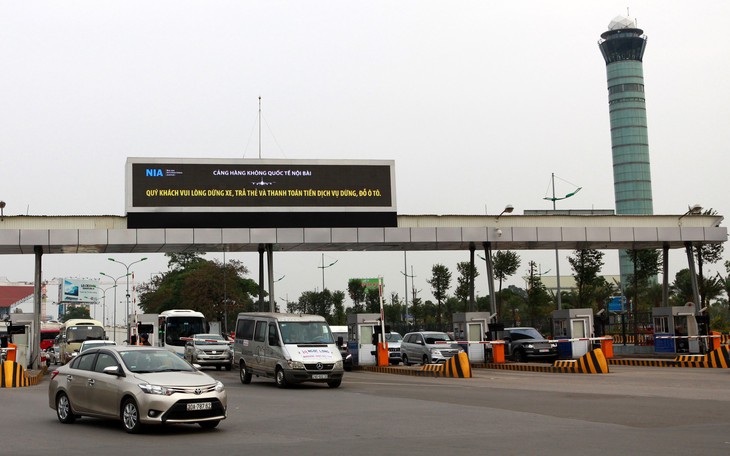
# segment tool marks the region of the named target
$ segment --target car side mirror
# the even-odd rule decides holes
[[[103,369],[103,373],[106,374],[116,376],[124,376],[124,374],[120,366],[108,366]]]

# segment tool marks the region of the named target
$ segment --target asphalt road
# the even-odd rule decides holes
[[[476,369],[472,379],[431,378],[356,371],[347,374],[340,389],[308,384],[283,390],[276,388],[271,380],[255,378],[250,385],[241,385],[236,372],[206,371],[226,383],[228,398],[228,418],[211,432],[194,425],[179,425],[149,429],[142,435],[127,435],[116,422],[84,418],[69,426],[59,423],[47,400],[47,379],[37,386],[0,390],[0,454],[17,455],[73,454],[78,455],[206,455],[222,454],[309,455],[463,455],[467,454],[538,455],[730,455],[730,370],[611,366],[607,375],[555,374]]]

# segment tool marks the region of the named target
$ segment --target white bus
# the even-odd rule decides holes
[[[195,334],[208,333],[209,327],[207,322],[203,313],[187,309],[176,309],[172,310],[164,311],[158,315],[158,329],[157,346],[165,347],[182,358],[187,340]]]
[[[104,327],[100,321],[89,319],[72,319],[63,323],[60,329],[59,340],[59,347],[61,363],[65,364],[73,358],[74,351],[79,349],[83,341],[88,340],[105,340],[106,338]]]

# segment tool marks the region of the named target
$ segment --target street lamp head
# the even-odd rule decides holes
[[[699,203],[698,205],[697,203],[693,205],[688,207],[688,209],[685,213],[680,216],[678,220],[680,220],[686,216],[689,215],[700,215],[702,212],[703,208]]]
[[[495,220],[498,220],[503,214],[508,213],[512,213],[514,209],[515,208],[511,205],[510,204],[506,205],[502,212],[497,216]]]

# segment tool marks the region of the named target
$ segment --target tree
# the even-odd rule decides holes
[[[535,273],[536,265],[535,261],[530,261],[529,266],[530,266],[527,284],[527,312],[531,326],[536,326],[536,322],[549,314],[552,300],[546,288],[541,279],[540,275]]]
[[[708,305],[709,298],[706,295],[708,290],[706,290],[705,285],[707,283],[704,279],[704,263],[714,264],[721,260],[724,252],[724,246],[721,242],[716,244],[705,244],[694,247],[694,254],[697,261],[698,286],[700,297],[700,302]],[[716,216],[717,212],[711,208],[703,212],[703,215]]]
[[[479,276],[477,269],[471,262],[459,262],[457,265],[457,270],[459,274],[457,281],[457,286],[454,294],[457,299],[466,304],[468,304],[471,294],[471,284],[474,283],[475,278]]]
[[[61,322],[65,322],[72,319],[91,319],[90,315],[89,308],[85,306],[67,306],[66,310],[61,319]]]
[[[569,257],[568,260],[574,272],[574,276],[576,284],[577,304],[579,308],[588,307],[592,300],[591,292],[594,287],[599,284],[598,275],[604,264],[602,260],[604,253],[594,249],[582,249],[574,251],[574,256]]]
[[[255,310],[254,296],[258,296],[258,287],[255,281],[246,277],[248,270],[239,260],[232,260],[224,265],[216,260],[211,261],[205,260],[196,254],[188,253],[184,254],[168,253],[170,270],[162,274],[154,276],[149,282],[141,284],[138,288],[140,301],[139,305],[144,313],[159,313],[165,310],[185,308],[202,312],[208,320],[225,321],[225,327],[232,325],[238,312]]]
[[[509,251],[497,251],[492,257],[494,277],[498,279],[497,306],[497,314],[501,320],[502,316],[502,301],[501,297],[503,281],[514,274],[520,266],[521,262],[520,258],[515,252]]]
[[[380,293],[378,289],[374,288],[365,288],[365,311],[369,313],[380,313]]]
[[[353,313],[364,313],[364,308],[362,304],[364,302],[366,289],[363,286],[362,279],[350,279],[348,282],[348,293],[350,297],[353,302]]]
[[[443,302],[445,301],[450,284],[452,275],[448,268],[441,264],[437,264],[432,267],[432,278],[426,281],[432,286],[432,293],[438,304],[436,315],[436,323],[441,329],[442,321],[442,312]]]

